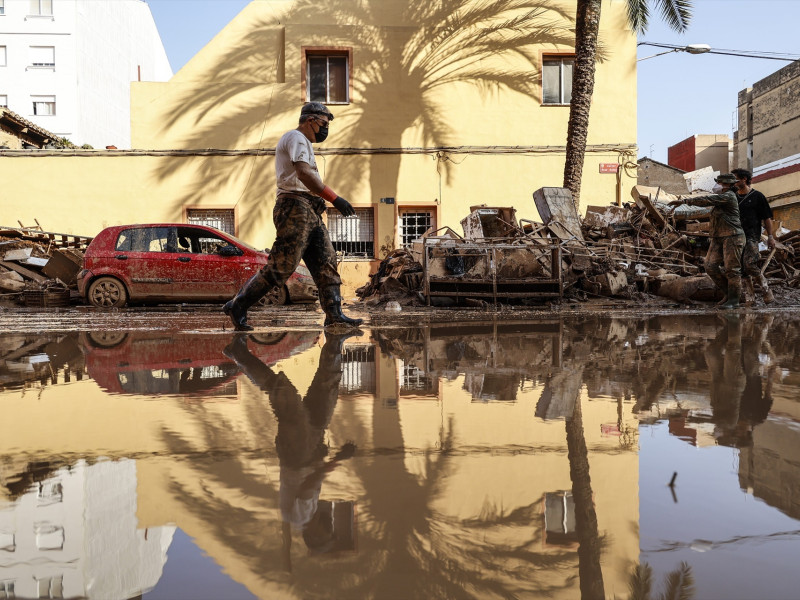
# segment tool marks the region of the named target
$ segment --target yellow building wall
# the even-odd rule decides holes
[[[301,64],[304,46],[353,48],[352,93],[349,104],[329,106],[335,117],[327,142],[317,145],[318,163],[325,182],[357,207],[375,207],[375,257],[399,245],[397,227],[398,209],[409,206],[434,206],[438,223],[458,230],[471,205],[515,206],[519,217],[539,220],[531,195],[539,187],[562,185],[569,106],[541,106],[541,56],[546,53],[572,53],[575,5],[555,2],[536,17],[528,56],[502,50],[503,39],[486,34],[487,20],[463,30],[436,46],[449,16],[426,0],[372,0],[333,6],[316,3],[254,0],[167,83],[133,83],[131,95],[132,144],[135,149],[160,151],[155,155],[105,157],[105,151],[83,152],[78,156],[5,157],[0,163],[3,182],[0,224],[39,221],[46,230],[93,236],[104,226],[129,222],[185,221],[186,208],[234,208],[239,237],[257,247],[270,247],[275,236],[271,218],[275,192],[274,161],[270,153],[283,133],[295,127],[303,99]],[[604,205],[628,196],[636,175],[622,168],[620,178],[598,172],[600,163],[623,163],[636,155],[636,40],[625,22],[624,3],[605,1],[601,23],[602,61],[598,61],[580,205]],[[375,262],[346,262],[342,266],[346,297],[365,281]],[[380,203],[380,198],[395,198],[395,204]],[[254,155],[253,149],[264,149],[266,155]],[[526,153],[507,150],[526,146]],[[219,150],[198,156],[205,149]]]

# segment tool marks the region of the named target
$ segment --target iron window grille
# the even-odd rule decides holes
[[[427,230],[435,226],[434,211],[424,210],[417,211],[405,211],[400,214],[400,221],[399,225],[401,242],[402,247],[410,247],[413,242],[420,239]]]
[[[570,104],[572,93],[572,85],[574,61],[574,57],[545,57],[543,60],[542,73],[542,104],[563,105]]]
[[[233,209],[187,209],[187,219],[188,223],[209,226],[231,235],[235,235],[235,218]]]
[[[374,214],[372,208],[355,208],[355,216],[345,217],[335,209],[330,208],[327,213],[329,234],[334,248],[338,255],[343,259],[374,258]]]
[[[342,353],[342,375],[339,386],[339,390],[349,393],[376,393],[375,364],[375,348],[371,345],[354,345],[344,349]]]

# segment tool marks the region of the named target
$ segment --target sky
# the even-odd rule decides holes
[[[675,52],[638,62],[638,136],[639,156],[667,163],[667,148],[695,134],[723,134],[732,136],[735,129],[738,93],[788,64],[783,61],[712,54],[691,55],[683,52]],[[653,10],[647,32],[639,37],[639,41],[679,45],[707,44],[716,49],[800,54],[797,25],[800,21],[800,0],[693,0],[693,15],[687,33],[679,34],[671,30],[661,19],[657,11]],[[248,4],[248,0],[146,0],[150,7],[174,72],[176,72]],[[655,47],[639,45],[640,59],[663,51]]]

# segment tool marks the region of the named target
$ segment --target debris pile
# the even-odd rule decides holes
[[[43,231],[37,221],[37,227],[8,227],[0,226],[0,298],[13,300],[29,306],[48,307],[69,305],[72,289],[76,288],[76,277],[82,267],[84,250],[92,238],[89,237]]]
[[[410,252],[402,249],[396,249],[387,256],[380,264],[376,273],[371,276],[369,282],[356,290],[356,294],[369,306],[373,306],[395,300],[400,306],[423,305],[423,300],[420,296],[423,269],[421,264],[414,259]]]

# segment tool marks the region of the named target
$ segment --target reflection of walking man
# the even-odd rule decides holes
[[[758,262],[760,257],[759,244],[761,240],[762,222],[768,235],[767,244],[770,249],[775,247],[773,215],[772,210],[763,193],[751,188],[752,177],[750,171],[743,169],[735,169],[731,172],[738,179],[735,188],[739,205],[740,218],[746,239],[742,257],[742,263],[744,274],[747,278],[748,288],[751,292],[754,281],[760,283],[765,303],[770,303],[774,301],[774,296],[768,285],[767,280],[761,272]]]
[[[683,204],[712,207],[710,218],[710,243],[705,262],[706,272],[715,284],[726,294],[721,306],[725,308],[738,308],[741,291],[741,260],[745,239],[739,216],[738,198],[732,188],[737,181],[733,174],[723,174],[715,179],[714,194],[684,198],[672,201],[668,204],[675,206]]]
[[[282,371],[277,373],[250,353],[245,335],[237,335],[225,351],[226,356],[232,359],[247,377],[269,395],[269,400],[278,421],[278,430],[275,442],[280,465],[280,505],[284,528],[284,549],[287,569],[290,569],[289,549],[291,542],[291,529],[301,530],[308,549],[317,552],[325,552],[334,544],[334,531],[330,513],[319,509],[318,503],[323,479],[340,461],[351,457],[356,447],[348,442],[332,459],[325,461],[328,450],[324,437],[337,403],[341,371],[342,348],[344,340],[361,331],[354,330],[344,335],[326,334],[319,361],[319,365],[305,398],[301,398],[296,388]]]
[[[302,259],[310,271],[319,291],[320,304],[326,315],[325,326],[338,325],[358,326],[363,320],[349,318],[342,313],[340,288],[341,280],[337,270],[336,254],[321,216],[326,210],[325,200],[330,201],[345,217],[356,214],[349,202],[324,185],[318,173],[312,143],[319,143],[327,139],[329,123],[335,118],[322,103],[312,102],[302,106],[298,127],[284,134],[277,145],[275,159],[277,187],[277,198],[273,214],[276,236],[267,264],[247,282],[233,299],[224,305],[223,310],[231,319],[236,330],[253,330],[247,322],[247,310],[274,287],[282,288]]]

